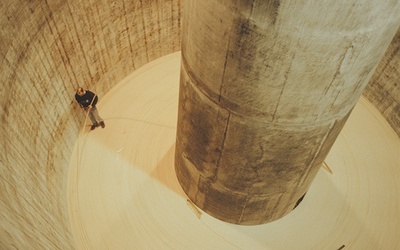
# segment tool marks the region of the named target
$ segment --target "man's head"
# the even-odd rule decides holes
[[[79,96],[83,96],[84,95],[86,91],[81,87],[78,87],[76,91],[76,92]]]

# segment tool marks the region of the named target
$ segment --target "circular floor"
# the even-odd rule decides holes
[[[297,249],[400,249],[400,140],[383,118],[367,100],[361,98],[325,161],[334,174],[322,168],[301,204],[291,213],[278,221],[258,226],[240,226],[222,222],[202,212],[189,203],[176,178],[173,164],[177,114],[180,61],[180,53],[174,53],[150,63],[136,71],[101,98],[98,106],[100,114],[105,120],[107,126],[89,132],[86,125],[77,141],[71,160],[68,182],[68,198],[70,222],[78,249],[225,249]]]

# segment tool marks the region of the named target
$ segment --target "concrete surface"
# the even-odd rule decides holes
[[[356,103],[397,30],[400,23],[400,3],[373,1],[337,1],[326,4],[316,4],[312,1],[250,1],[239,3],[232,1],[184,0],[182,35],[182,66],[176,152],[176,166],[178,179],[186,193],[195,204],[215,217],[228,222],[244,225],[262,224],[281,218],[292,210],[308,189]]]
[[[39,0],[25,1],[8,0],[0,2],[0,78],[1,82],[0,97],[0,138],[0,249],[75,249],[75,242],[70,229],[67,207],[67,183],[69,161],[79,132],[83,124],[84,117],[72,102],[76,84],[83,84],[94,90],[103,98],[109,90],[137,68],[159,57],[180,50],[181,2],[177,0],[137,1],[85,1],[79,0],[57,1],[43,1]],[[371,82],[371,92],[380,96],[374,100],[374,105],[378,107],[387,100],[386,95],[392,95],[389,106],[394,107],[400,103],[397,85],[399,78],[399,66],[398,46],[394,44],[384,57],[390,66],[375,73],[385,75],[378,84]],[[390,117],[399,117],[400,110],[392,108]],[[390,236],[389,242],[396,242],[397,238]],[[393,196],[389,195],[384,199],[385,204],[392,204],[386,198]],[[380,232],[372,231],[377,237],[381,236]],[[364,206],[373,200],[365,199]],[[341,233],[335,230],[327,233]],[[358,186],[356,193],[363,189]],[[391,146],[381,146],[386,149]],[[389,105],[385,104],[382,110]]]
[[[400,248],[399,230],[400,184],[397,179],[400,173],[398,166],[400,159],[400,140],[379,112],[364,98],[360,99],[326,161],[333,175],[321,168],[304,199],[297,208],[283,218],[267,224],[255,226],[240,226],[220,221],[199,210],[189,202],[178,181],[174,169],[174,157],[180,64],[180,54],[176,53],[159,59],[143,67],[122,81],[104,96],[99,109],[106,122],[106,127],[88,132],[88,127],[80,135],[71,158],[68,192],[69,209],[72,228],[78,249],[244,249],[248,250],[285,249],[313,250],[337,249],[344,245],[346,249],[396,249]]]

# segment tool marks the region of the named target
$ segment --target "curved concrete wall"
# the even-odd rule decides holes
[[[317,5],[312,1],[287,2],[249,1],[240,5],[231,1],[189,1],[184,1],[184,9],[182,33],[182,66],[175,164],[178,179],[183,189],[194,203],[208,213],[224,221],[243,225],[266,223],[280,218],[290,212],[308,189],[351,111],[358,100],[399,26],[400,3],[380,4],[377,0],[364,1],[362,5],[354,1],[336,1],[329,4]]]
[[[0,160],[0,249],[71,249],[75,247],[69,230],[65,189],[69,158],[78,132],[84,119],[72,103],[75,88],[78,83],[96,90],[101,97],[117,82],[136,68],[156,58],[180,49],[180,24],[181,8],[179,0],[139,1],[106,1],[61,0],[43,1],[38,0],[24,1],[9,0],[0,2],[0,79],[1,83],[0,96],[1,137]],[[399,67],[400,60],[399,51],[399,36],[396,36],[366,92],[371,99],[369,92],[378,97],[373,101],[380,110],[386,110],[382,102],[389,92],[398,91]],[[374,79],[383,71],[386,79],[394,79],[389,83],[384,83],[382,76],[378,84]],[[400,95],[393,95],[391,103],[393,107],[400,106]],[[399,117],[400,110],[392,108],[391,117]],[[384,67],[385,62],[389,62],[390,67]]]
[[[19,1],[11,0],[0,3],[0,76],[2,87],[0,93],[1,138],[0,159],[0,249],[74,249],[74,243],[69,227],[66,197],[66,180],[68,172],[68,162],[78,133],[85,118],[73,102],[73,97],[78,84],[94,90],[101,96],[127,75],[139,67],[157,58],[180,49],[180,24],[181,8],[179,0],[135,1],[86,1],[82,0],[56,1]]]
[[[383,115],[400,138],[400,29],[398,29],[397,33],[393,39],[383,58],[382,59],[363,94],[369,99],[372,103]]]

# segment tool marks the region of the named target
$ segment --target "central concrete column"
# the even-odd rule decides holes
[[[267,0],[263,1],[187,0],[184,4],[181,78],[175,164],[178,179],[184,191],[195,204],[209,214],[226,222],[246,225],[266,223],[280,218],[291,211],[307,191],[382,56],[399,26],[399,2],[378,0],[292,1]]]

